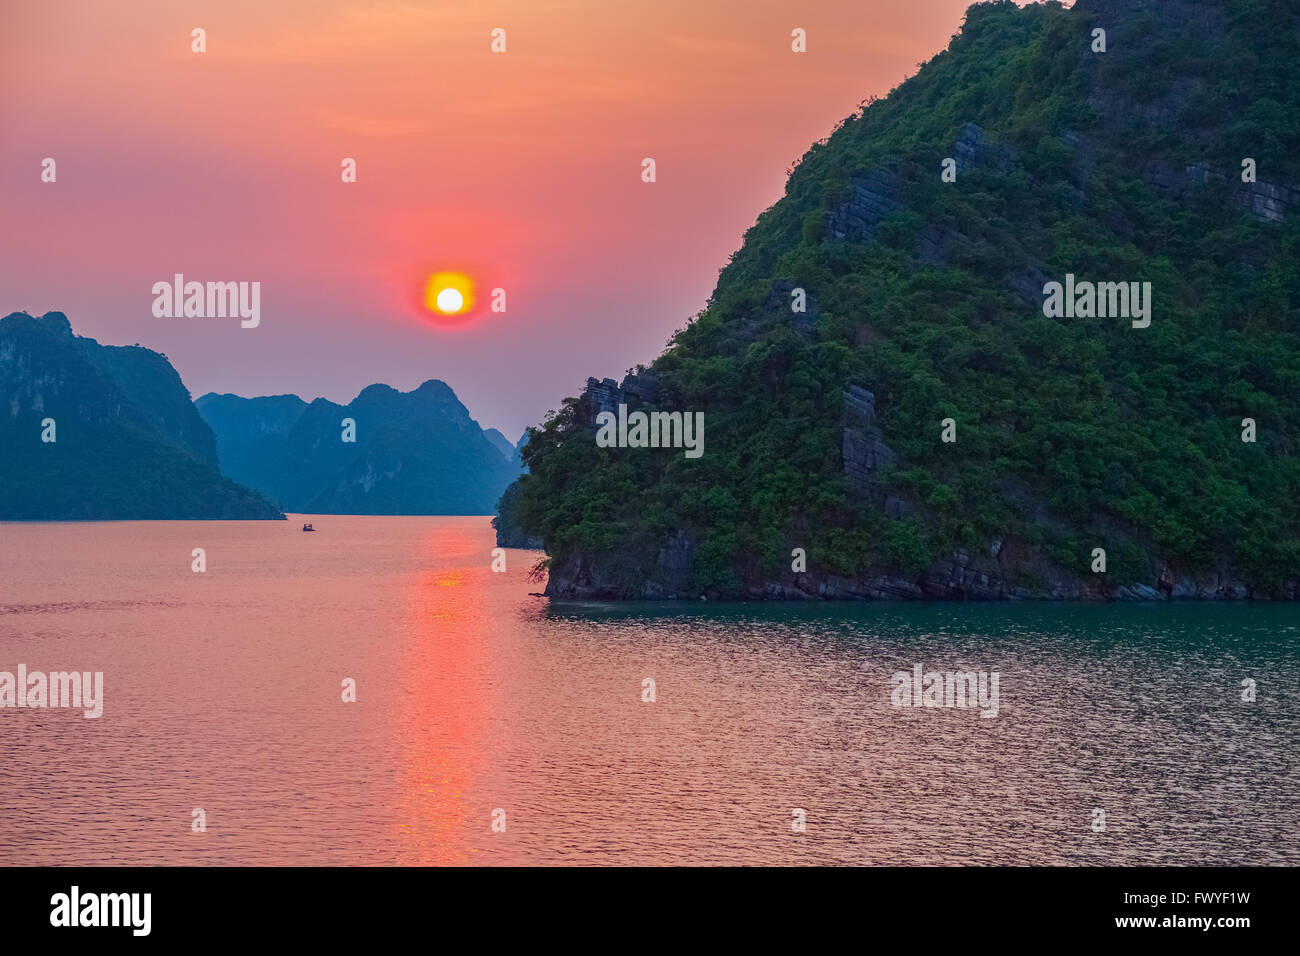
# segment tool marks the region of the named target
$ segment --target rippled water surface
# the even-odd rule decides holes
[[[319,517],[310,535],[296,522],[168,522],[0,525],[0,671],[103,671],[104,716],[88,721],[79,710],[0,708],[0,863],[538,864],[797,863],[915,864],[1300,863],[1297,754],[1300,749],[1300,622],[1294,605],[550,605],[527,573],[541,555],[509,550],[507,573],[492,573],[488,518]],[[923,669],[998,672],[999,715],[964,709],[891,707],[892,673]],[[207,573],[191,572],[192,549],[206,549]],[[342,679],[356,679],[357,703],[341,702]],[[191,832],[193,809],[205,810],[207,832]],[[793,809],[806,810],[807,832],[792,830]],[[1244,679],[1256,681],[1258,700],[1242,702]],[[656,702],[642,702],[644,678],[654,679]],[[495,808],[505,811],[506,832],[491,831]],[[1105,831],[1093,831],[1094,809],[1105,810]]]

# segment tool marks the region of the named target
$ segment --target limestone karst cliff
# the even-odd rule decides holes
[[[890,94],[849,118],[803,156],[778,203],[763,212],[723,271],[709,303],[650,365],[619,381],[594,379],[536,431],[524,455],[529,470],[508,500],[510,522],[540,536],[550,556],[547,592],[555,597],[1130,598],[1292,598],[1300,586],[1300,142],[1300,7],[1274,0],[1081,0],[1073,7],[987,2],[972,6],[952,43]],[[708,451],[695,462],[664,448],[597,448],[595,415],[617,407],[705,412]],[[1049,284],[1078,280],[1108,292],[1071,301],[1068,317],[1044,307]],[[1125,311],[1149,283],[1149,324]]]

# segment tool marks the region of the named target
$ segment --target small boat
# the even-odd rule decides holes
[[[305,523],[302,528],[302,532],[314,532],[315,530],[311,523]]]

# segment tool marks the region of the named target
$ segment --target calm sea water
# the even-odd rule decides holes
[[[289,521],[0,524],[0,669],[103,671],[106,703],[98,721],[71,710],[0,709],[0,864],[790,864],[1299,863],[1300,621],[1292,605],[556,605],[527,576],[540,554],[509,550],[507,572],[493,573],[488,518],[310,517],[319,533],[302,534],[300,516]],[[890,706],[891,673],[924,669],[999,672],[999,714]],[[192,549],[206,549],[207,572],[191,572]],[[343,679],[356,680],[357,703],[341,701]],[[1257,701],[1242,703],[1243,679],[1257,681]],[[191,832],[193,809],[205,810],[207,832]],[[794,808],[806,810],[807,832],[792,830]],[[656,702],[642,702],[643,679],[654,679]],[[491,831],[495,809],[505,811],[505,832]],[[1094,809],[1105,810],[1105,831],[1093,831]]]

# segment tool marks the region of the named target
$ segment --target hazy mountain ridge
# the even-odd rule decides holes
[[[96,519],[188,519],[283,518],[282,514],[259,495],[221,476],[217,468],[215,439],[205,422],[199,417],[178,374],[163,355],[138,346],[114,347],[74,335],[65,314],[53,311],[39,318],[15,312],[0,321],[0,518],[27,520]],[[42,441],[45,419],[54,419],[52,442]]]
[[[985,3],[970,7],[961,33],[914,77],[811,148],[791,175],[784,198],[762,214],[722,273],[710,302],[653,365],[618,382],[593,380],[538,431],[523,455],[530,471],[502,501],[501,527],[541,536],[550,555],[549,595],[573,597],[1295,598],[1300,591],[1300,337],[1296,297],[1300,290],[1300,91],[1291,79],[1300,65],[1296,9],[1276,0],[1082,0],[1074,7]],[[595,447],[595,416],[622,403],[634,408],[705,411],[709,450],[695,463],[667,450]],[[1126,318],[1051,318],[1043,312],[1044,284],[1069,275],[1100,281],[1150,281],[1154,292],[1151,326],[1135,330]],[[954,160],[956,183],[939,179],[943,159]],[[1257,441],[1242,442],[1245,418],[1257,422]],[[955,423],[954,444],[939,440],[944,419]],[[807,571],[791,569],[796,547],[806,553]],[[1092,50],[1097,28],[1106,30],[1106,53]],[[1255,182],[1242,180],[1247,156],[1258,166]],[[1095,548],[1106,551],[1106,571],[1094,573]],[[797,289],[806,295],[806,312],[790,310]]]
[[[252,398],[207,393],[194,404],[217,433],[219,451],[228,474],[262,491],[289,511],[319,514],[490,514],[500,494],[519,473],[520,466],[481,429],[448,385],[431,379],[407,394],[382,384],[368,386],[347,406],[319,398],[307,404],[295,395]],[[355,421],[355,442],[343,441],[345,418]]]
[[[508,461],[516,456],[517,450],[516,446],[512,445],[498,429],[490,428],[484,431],[485,436],[501,453]]]

